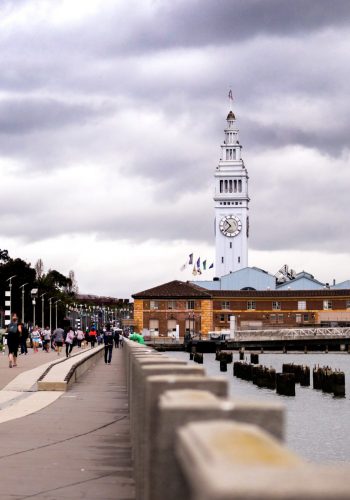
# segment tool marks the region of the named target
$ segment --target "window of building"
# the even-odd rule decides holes
[[[276,314],[270,314],[270,323],[276,323]]]
[[[279,314],[277,315],[278,317],[278,322],[279,324],[284,323],[284,318],[283,314]]]
[[[220,314],[220,322],[225,322],[225,314]]]
[[[229,160],[229,149],[226,149],[226,160]]]
[[[323,309],[326,310],[332,310],[332,301],[328,300],[324,300],[323,303]]]
[[[174,319],[170,319],[169,321],[168,319],[167,325],[167,329],[169,333],[175,332],[176,330],[176,320]]]
[[[173,310],[176,309],[176,301],[172,300],[173,301],[168,301],[168,308],[169,310]]]
[[[237,180],[234,180],[234,191],[236,194],[237,190]]]
[[[232,249],[232,242],[230,242],[230,243],[229,246],[230,244],[230,249]],[[349,307],[350,307],[350,306],[349,305]]]
[[[150,319],[149,322],[149,330],[156,332],[159,332],[159,320],[155,319]]]
[[[298,301],[298,310],[305,310],[307,309],[306,305],[306,301]]]
[[[281,302],[277,301],[273,301],[272,304],[272,309],[275,310],[281,310]]]
[[[221,304],[221,309],[226,310],[230,310],[230,302],[228,301],[223,301]]]
[[[307,314],[303,314],[303,320],[304,322],[308,322],[309,320],[309,314],[305,313]]]
[[[350,309],[350,300],[347,300],[346,303],[346,309]]]
[[[221,257],[221,263],[224,263],[224,257]]]
[[[302,321],[302,315],[299,313],[297,313],[296,316],[296,323],[301,323]]]
[[[234,149],[233,152],[233,160],[236,160],[237,154],[236,153],[236,149]]]
[[[232,193],[232,180],[229,180],[229,192]]]
[[[186,319],[185,324],[185,329],[187,333],[189,333],[193,334],[195,331],[196,327],[196,323],[195,318],[188,318],[190,319]]]
[[[242,180],[238,180],[238,192],[242,192]]]
[[[150,309],[153,310],[157,310],[159,309],[159,305],[158,301],[155,300],[151,300],[150,303]]]
[[[186,306],[187,310],[191,310],[195,309],[195,301],[193,300],[188,300]]]
[[[256,310],[256,302],[254,301],[248,301],[247,304],[247,310]]]
[[[240,263],[240,255],[238,258],[238,263]]]
[[[223,191],[223,180],[220,180],[220,193],[224,192]]]
[[[224,192],[227,193],[228,191],[228,180],[225,180],[224,183]]]

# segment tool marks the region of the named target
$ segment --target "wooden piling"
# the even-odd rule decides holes
[[[288,396],[295,396],[295,375],[292,373],[277,373],[276,376],[276,390],[278,394]]]

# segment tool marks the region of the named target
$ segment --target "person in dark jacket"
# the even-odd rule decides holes
[[[20,338],[21,354],[25,354],[26,355],[28,354],[27,345],[27,341],[29,333],[28,329],[27,328],[23,323],[19,323],[19,326],[20,324],[22,330]]]
[[[115,348],[119,348],[120,336],[120,331],[121,330],[117,329],[114,332],[114,342]]]
[[[104,357],[106,365],[111,363],[113,348],[114,339],[113,338],[113,333],[111,330],[111,326],[110,324],[106,324],[106,331],[105,331],[103,336],[104,344]]]

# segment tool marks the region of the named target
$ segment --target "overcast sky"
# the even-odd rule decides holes
[[[71,0],[0,0],[0,246],[34,263],[40,256],[46,265],[66,273],[74,268],[81,291],[122,297],[171,279],[191,279],[190,271],[179,272],[189,253],[214,261],[213,214],[213,173],[218,162],[228,106],[227,93],[232,87],[245,163],[250,175],[250,220],[251,230],[249,263],[274,273],[286,262],[298,271],[305,269],[324,281],[349,279],[350,275],[350,233],[349,210],[350,174],[349,147],[350,133],[349,63],[350,43],[350,1],[344,0]]]

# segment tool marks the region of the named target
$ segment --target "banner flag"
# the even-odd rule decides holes
[[[201,266],[200,261],[200,256],[197,260],[197,269],[200,269]]]
[[[203,270],[206,270],[206,260],[204,260],[202,264],[203,268]]]
[[[197,271],[195,266],[194,264],[192,273],[195,277],[197,275]]]
[[[193,263],[193,254],[192,252],[189,256],[189,265],[192,265]]]
[[[213,263],[209,266],[209,270],[210,269],[214,268],[214,263]]]

